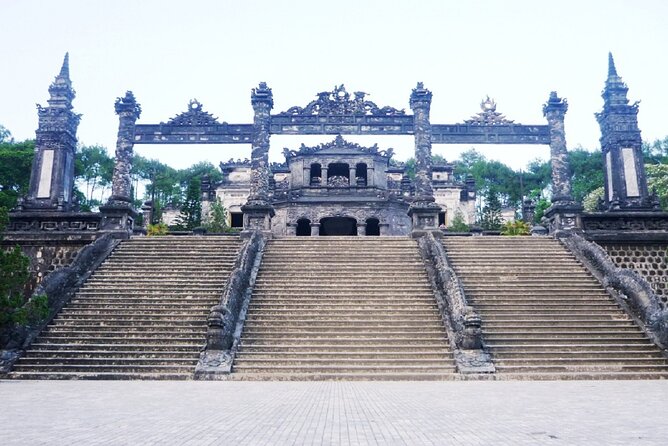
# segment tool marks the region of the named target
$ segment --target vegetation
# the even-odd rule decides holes
[[[531,228],[529,224],[521,220],[516,220],[511,222],[510,221],[503,224],[501,228],[501,235],[510,236],[522,236],[529,235]]]
[[[200,181],[200,177],[192,177],[188,184],[185,200],[181,207],[181,212],[177,219],[175,229],[180,230],[191,230],[202,225]]]
[[[492,188],[488,188],[485,197],[485,203],[480,214],[479,224],[482,229],[492,231],[500,230],[502,224],[501,205],[497,192]]]
[[[161,222],[153,224],[148,224],[147,227],[147,236],[162,236],[166,235],[170,231],[169,230],[168,226],[164,223]]]
[[[470,232],[470,227],[466,223],[463,215],[461,211],[457,209],[454,214],[454,216],[448,229],[454,232]]]
[[[211,204],[211,208],[209,214],[205,220],[204,225],[208,232],[217,233],[230,232],[231,228],[228,226],[227,219],[227,211],[218,197],[215,202]]]
[[[29,279],[29,260],[17,245],[12,249],[0,249],[0,330],[4,330],[16,324],[25,325],[44,318],[48,313],[48,301],[46,296],[36,296],[28,300],[25,295],[25,286]],[[4,229],[8,221],[7,209],[0,206],[0,234]]]

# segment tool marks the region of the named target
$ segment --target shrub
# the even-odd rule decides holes
[[[168,234],[169,228],[165,223],[160,222],[160,223],[153,224],[149,224],[147,227],[147,236],[163,236]]]
[[[453,219],[448,229],[454,232],[469,232],[470,228],[468,224],[465,223],[463,215],[461,211],[458,208],[455,212]]]
[[[521,220],[514,220],[516,221],[508,222],[504,223],[501,229],[501,235],[510,236],[521,236],[530,234],[530,226],[525,222]]]

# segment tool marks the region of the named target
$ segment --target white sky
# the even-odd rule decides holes
[[[668,41],[668,2],[664,0],[489,1],[380,1],[346,0],[328,1],[190,1],[0,0],[0,122],[19,140],[33,137],[38,122],[34,103],[46,104],[48,87],[59,70],[64,53],[69,50],[71,75],[76,91],[75,110],[83,115],[78,134],[80,143],[105,145],[113,155],[118,121],[113,109],[114,99],[132,89],[144,110],[138,123],[158,123],[186,110],[188,100],[196,97],[210,113],[229,123],[252,123],[250,90],[263,80],[273,89],[276,113],[312,101],[316,93],[344,83],[349,91],[366,91],[377,105],[407,109],[411,90],[419,80],[433,92],[431,122],[441,124],[461,122],[479,111],[480,100],[489,94],[508,118],[524,124],[545,124],[541,107],[553,89],[569,100],[566,129],[568,147],[597,148],[600,132],[593,114],[603,107],[600,95],[607,73],[607,53],[612,50],[619,74],[629,86],[629,99],[641,101],[639,120],[643,138],[650,141],[668,135],[665,113],[668,102],[666,45]],[[248,145],[208,146],[135,146],[136,152],[182,168],[205,158],[214,162],[251,155]],[[519,168],[535,157],[548,158],[546,146],[478,146],[487,156]],[[412,137],[346,137],[351,141],[395,148],[399,160],[412,156]],[[305,137],[272,136],[271,160],[282,161],[282,148],[333,140],[333,136]],[[452,160],[469,147],[434,145],[433,152]]]

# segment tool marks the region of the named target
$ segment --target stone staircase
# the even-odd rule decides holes
[[[241,347],[233,365],[232,379],[362,379],[375,380],[426,379],[452,379],[455,375],[454,363],[447,338],[416,242],[408,238],[388,237],[293,237],[268,241],[253,293],[241,340]]]
[[[9,378],[21,379],[190,379],[205,341],[206,320],[211,306],[218,302],[240,246],[239,237],[223,236],[167,236],[163,237],[137,237],[123,242],[89,279],[66,306],[38,337],[23,357],[18,360]]]
[[[482,318],[484,339],[492,355],[499,379],[508,378],[561,379],[668,378],[668,363],[662,353],[594,278],[587,271],[558,241],[547,237],[447,237],[442,240],[449,259],[463,284],[467,298]]]

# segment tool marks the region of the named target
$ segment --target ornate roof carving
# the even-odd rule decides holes
[[[404,115],[406,111],[387,106],[381,108],[371,101],[365,100],[367,93],[359,91],[353,93],[353,98],[346,90],[343,84],[336,86],[332,92],[320,92],[317,96],[318,98],[304,107],[292,107],[286,111],[279,114],[280,115],[311,116],[309,115],[362,115],[393,116]]]
[[[505,125],[514,124],[514,121],[508,119],[502,114],[496,111],[496,102],[488,96],[479,104],[482,111],[464,122],[465,124],[474,125]]]
[[[335,148],[344,148],[357,150],[366,153],[380,156],[390,158],[393,156],[394,151],[391,147],[386,150],[379,150],[377,143],[370,147],[365,147],[358,144],[346,141],[341,135],[337,135],[335,139],[328,143],[324,143],[310,147],[303,144],[300,147],[297,151],[284,148],[283,152],[286,160],[295,156],[312,154],[317,153],[323,150]]]
[[[220,124],[216,117],[215,117],[209,113],[202,110],[202,104],[196,99],[190,99],[188,106],[188,110],[176,116],[168,121],[167,124],[172,125],[191,126],[214,125]]]
[[[219,166],[222,171],[228,170],[240,167],[251,167],[251,162],[249,158],[241,159],[235,159],[231,158],[227,161],[219,163]]]

